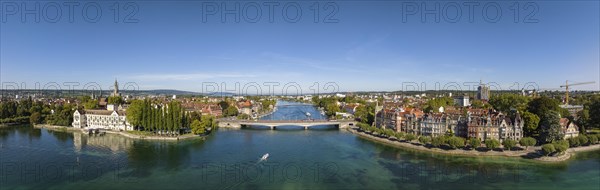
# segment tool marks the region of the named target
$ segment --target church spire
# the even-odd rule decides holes
[[[115,96],[120,96],[119,94],[118,83],[116,77],[115,79],[113,93],[112,95]]]

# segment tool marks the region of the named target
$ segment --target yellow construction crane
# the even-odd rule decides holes
[[[566,90],[565,95],[566,100],[565,98],[565,104],[568,105],[569,103],[569,86],[574,86],[578,85],[591,84],[595,83],[595,81],[586,82],[582,82],[569,84],[567,79],[567,82],[566,80],[565,85],[562,85],[559,87],[567,89]]]

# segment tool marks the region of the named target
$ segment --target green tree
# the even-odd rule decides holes
[[[33,124],[40,124],[42,121],[41,113],[37,112],[33,112],[35,113],[31,114],[30,119],[30,123]]]
[[[224,101],[220,101],[218,104],[223,110],[222,109],[223,113],[225,113],[225,110],[230,106],[228,102]]]
[[[217,127],[217,123],[214,117],[215,116],[207,115],[203,115],[202,118],[201,123],[203,127],[207,130],[212,130]]]
[[[416,139],[416,136],[414,135],[409,133],[409,135],[408,133],[405,137],[406,140],[410,142]]]
[[[590,144],[597,144],[598,142],[598,137],[595,135],[591,135],[589,136]]]
[[[109,98],[108,96],[107,102],[108,104],[112,104],[119,105],[124,103],[124,100],[119,96],[110,96]]]
[[[503,141],[502,144],[504,147],[505,148],[510,151],[512,148],[516,146],[517,142],[517,141],[511,139],[507,139]]]
[[[446,137],[444,136],[438,136],[431,139],[433,140],[431,142],[432,146],[436,147],[440,147],[442,145],[446,144]]]
[[[542,97],[536,98],[529,102],[528,105],[527,110],[532,113],[537,115],[541,118],[549,111],[558,112],[560,107],[559,106],[559,102],[555,99],[549,98],[544,96]]]
[[[585,109],[581,110],[582,111],[577,112],[577,120],[576,118],[575,123],[579,128],[580,135],[581,134],[585,134],[586,132],[586,126],[590,125],[590,119],[589,110]]]
[[[397,140],[401,140],[406,134],[402,132],[397,132],[399,133],[395,133],[395,136]]]
[[[421,144],[425,145],[431,141],[431,137],[425,136],[420,136],[419,139],[418,139]]]
[[[206,131],[204,125],[198,120],[194,120],[191,124],[191,129],[193,134],[204,134]]]
[[[523,120],[524,124],[524,126],[523,128],[525,136],[531,137],[535,137],[539,136],[538,130],[537,130],[540,120],[540,118],[536,115],[530,112],[525,111],[521,116]]]
[[[429,113],[434,112],[439,112],[439,108],[441,107],[450,106],[454,105],[454,101],[452,98],[448,97],[442,97],[440,98],[436,98],[428,100],[424,107],[424,111]]]
[[[530,101],[530,98],[528,97],[515,94],[504,93],[499,95],[493,96],[490,99],[489,103],[497,110],[505,113],[509,113],[512,109],[518,110],[520,112],[526,111],[527,105]]]
[[[226,117],[233,116],[237,116],[238,114],[238,109],[234,106],[230,106],[228,107],[224,110],[223,115]]]
[[[577,138],[573,137],[574,138],[569,138],[567,139],[570,146],[571,147],[577,147],[581,144],[579,144],[579,140]]]
[[[520,143],[521,146],[525,146],[526,148],[527,150],[529,146],[534,146],[536,144],[536,140],[534,138],[530,137],[525,137],[521,139],[519,143]]]
[[[588,124],[589,124],[589,128],[593,128],[600,129],[600,96],[596,96],[596,98],[594,98],[589,106],[589,116],[590,116]]]
[[[588,140],[587,136],[583,135],[580,135],[576,137],[579,142],[580,145],[583,146],[587,145],[588,141],[589,143],[589,138]]]
[[[140,126],[142,121],[142,110],[144,107],[144,102],[141,100],[133,100],[127,109],[127,115],[126,117],[128,122],[133,126]]]
[[[500,146],[500,142],[498,140],[494,139],[486,139],[484,142],[484,143],[488,149],[492,150],[498,148]]]
[[[366,105],[359,105],[356,109],[355,113],[354,114],[355,118],[359,119],[360,121],[365,123],[369,125],[372,125],[374,121],[374,114],[375,110],[374,105],[370,104]]]
[[[98,107],[98,100],[93,100],[91,99],[87,101],[84,104],[84,108],[87,109],[97,109]]]
[[[546,156],[547,156],[555,152],[556,152],[556,150],[553,144],[545,144],[542,146],[542,150]]]
[[[538,140],[539,142],[544,143],[550,143],[556,140],[558,140],[562,139],[564,135],[561,132],[561,128],[559,122],[559,117],[557,112],[555,111],[544,111],[542,116],[541,117],[539,126],[540,134]]]
[[[469,140],[469,144],[472,150],[474,150],[479,147],[480,147],[481,143],[482,142],[478,139],[476,138],[472,138]]]
[[[193,111],[195,112],[191,112],[189,115],[189,117],[191,121],[196,120],[201,120],[201,114],[197,113],[199,112]]]
[[[465,139],[461,138],[463,137],[458,137],[454,136],[452,137],[451,137],[446,141],[448,141],[448,145],[453,149],[459,148],[463,148],[465,144]]]
[[[569,143],[565,140],[560,140],[558,141],[552,143],[552,144],[554,147],[556,151],[556,152],[560,153],[564,153],[569,147]]]

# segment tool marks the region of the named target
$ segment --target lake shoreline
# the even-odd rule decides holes
[[[408,142],[402,142],[386,138],[379,137],[356,129],[357,128],[348,128],[347,131],[351,132],[359,137],[376,142],[389,145],[398,148],[410,149],[419,151],[436,153],[448,155],[453,155],[475,157],[483,156],[498,157],[513,157],[542,162],[547,163],[561,162],[571,159],[572,155],[578,152],[593,151],[600,150],[600,144],[592,145],[581,147],[569,148],[564,154],[557,156],[543,156],[541,152],[541,146],[535,147],[530,147],[526,150],[498,151],[492,151],[492,150],[483,152],[475,150],[464,150],[460,149],[450,150],[445,150],[437,148],[431,148],[423,146],[424,145]]]
[[[17,126],[21,125],[25,125],[29,123],[2,123],[1,125],[0,123],[0,128],[5,128]]]
[[[149,136],[141,135],[134,134],[123,131],[117,131],[105,130],[101,132],[105,132],[109,134],[115,134],[123,136],[129,138],[135,139],[150,140],[169,141],[190,140],[196,138],[201,139],[205,139],[206,136],[193,135],[189,134],[183,135],[176,137]],[[76,132],[87,133],[87,130],[83,129],[78,129],[71,127],[60,126],[43,124],[39,124],[32,126],[35,128],[42,128],[50,130],[58,131],[71,132]]]

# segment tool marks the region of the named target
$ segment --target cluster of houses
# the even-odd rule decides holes
[[[450,134],[465,138],[474,138],[483,141],[489,139],[495,139],[502,142],[507,139],[520,140],[523,136],[524,121],[518,112],[512,116],[489,109],[460,108],[449,107],[445,109],[442,106],[437,113],[425,113],[418,108],[402,107],[383,109],[377,113],[375,123],[377,127],[388,129],[392,129],[398,132],[402,132],[411,134],[435,137]],[[561,132],[568,138],[576,137],[579,133],[578,128],[574,122],[570,121],[566,118],[560,118]]]

